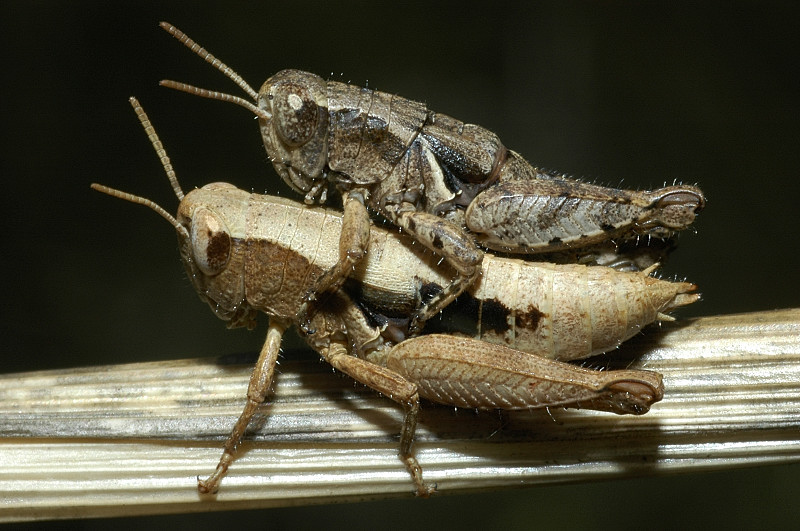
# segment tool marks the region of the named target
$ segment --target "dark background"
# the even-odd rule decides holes
[[[701,5],[615,2],[279,2],[170,3],[140,2],[2,2],[1,11],[3,231],[2,372],[205,356],[259,349],[264,332],[228,331],[195,296],[178,261],[174,231],[156,214],[90,191],[89,182],[99,182],[151,198],[173,213],[177,202],[126,98],[139,97],[166,146],[185,190],[221,179],[258,192],[286,193],[266,158],[255,123],[245,110],[158,88],[158,79],[170,78],[238,94],[239,89],[157,27],[160,19],[172,22],[240,73],[255,88],[278,69],[298,68],[426,102],[430,108],[497,131],[506,145],[536,164],[607,184],[651,188],[678,181],[700,184],[709,201],[693,232],[681,235],[680,248],[664,269],[664,276],[690,279],[701,287],[705,300],[679,313],[685,317],[799,306],[797,269],[800,114],[798,5],[793,2],[705,2]],[[771,526],[797,521],[798,465],[675,477],[618,481],[420,500],[124,520],[114,526],[187,525],[340,526],[354,529],[378,526],[583,527]],[[92,521],[80,525],[93,529],[109,522]]]

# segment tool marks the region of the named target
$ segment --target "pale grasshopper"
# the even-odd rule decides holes
[[[310,319],[314,334],[305,334],[308,344],[335,368],[402,405],[405,411],[400,441],[400,456],[413,478],[418,495],[427,496],[434,488],[423,482],[422,471],[411,450],[421,397],[444,403],[479,408],[583,407],[618,413],[643,414],[664,394],[660,374],[646,371],[593,371],[547,358],[576,359],[613,348],[654,320],[667,318],[663,313],[696,300],[694,284],[662,281],[642,272],[628,273],[602,267],[560,266],[497,258],[487,254],[479,280],[468,288],[479,338],[435,335],[406,340],[408,325],[416,307],[446,284],[447,273],[441,273],[436,256],[402,236],[375,228],[369,234],[369,252],[351,276],[350,283],[326,294]],[[184,195],[156,133],[135,98],[130,100],[154,146],[180,202],[176,218],[151,201],[93,183],[92,188],[152,208],[172,224],[178,235],[180,253],[188,275],[198,294],[229,327],[254,326],[259,311],[269,317],[268,334],[250,380],[246,405],[229,438],[215,473],[197,484],[201,493],[216,493],[251,419],[270,389],[283,332],[298,321],[296,316],[310,287],[341,258],[338,243],[347,220],[336,211],[299,204],[285,199],[249,193],[225,183],[213,183]],[[483,326],[502,314],[503,327]],[[507,281],[512,278],[520,289],[513,289]]]
[[[452,267],[454,276],[436,296],[426,301],[413,315],[412,330],[444,308],[478,278],[483,254],[476,244],[499,252],[519,254],[566,252],[561,257],[577,253],[578,259],[611,253],[605,263],[616,263],[615,245],[631,238],[665,238],[691,225],[706,201],[697,186],[677,185],[650,191],[635,191],[597,186],[533,167],[518,154],[504,147],[497,135],[483,128],[427,109],[424,104],[383,92],[333,81],[300,70],[283,70],[270,77],[257,92],[236,73],[172,25],[162,21],[160,26],[240,86],[254,102],[172,81],[162,81],[162,85],[203,96],[239,104],[257,115],[264,146],[277,172],[290,187],[304,195],[306,204],[323,203],[332,184],[343,196],[345,223],[354,229],[343,231],[339,244],[342,258],[305,294],[307,304],[318,294],[341,284],[356,262],[365,255],[370,227],[367,206],[381,214],[427,248],[442,256]],[[624,266],[636,265],[637,260],[623,257]],[[301,307],[301,322],[307,318],[306,304]],[[664,248],[658,246],[653,253],[663,255]]]

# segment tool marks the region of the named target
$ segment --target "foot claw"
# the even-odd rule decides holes
[[[418,497],[425,498],[429,497],[437,492],[438,485],[436,484],[430,486],[426,484],[420,486],[414,494]]]
[[[207,480],[201,480],[199,476],[197,478],[197,487],[200,494],[216,495],[218,491],[218,485],[214,482]]]

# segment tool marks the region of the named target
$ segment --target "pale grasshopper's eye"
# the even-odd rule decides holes
[[[205,275],[214,276],[223,271],[227,265],[230,257],[231,247],[231,239],[228,229],[219,217],[207,208],[201,207],[196,209],[192,216],[191,235],[191,242],[196,265]]]
[[[273,98],[273,104],[272,108],[273,114],[272,122],[282,140],[288,145],[294,147],[303,145],[313,137],[318,127],[319,115],[319,108],[313,96],[306,87],[296,83],[284,82],[276,85],[272,94]]]

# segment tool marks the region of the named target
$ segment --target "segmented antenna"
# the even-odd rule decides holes
[[[141,123],[166,173],[172,187],[179,201],[183,201],[184,195],[178,181],[172,165],[163,145],[159,138],[146,113],[136,98],[132,96],[129,101]]]
[[[206,98],[235,104],[245,108],[260,118],[267,120],[271,119],[271,114],[243,98],[228,94],[201,88],[184,83],[171,80],[162,80],[158,83],[162,86],[187,93]]]
[[[183,200],[184,196],[169,158],[147,115],[135,97],[130,97],[129,101],[153,146],[160,160],[179,202]],[[149,199],[92,182],[91,188],[111,196],[148,207],[163,217],[173,226],[182,238],[190,239],[189,231],[161,206]]]
[[[258,101],[258,93],[240,76],[236,72],[214,56],[173,25],[167,22],[161,22],[159,26],[170,34],[192,51],[214,67],[235,83],[247,93],[253,101]],[[243,98],[228,94],[200,88],[183,83],[170,80],[162,80],[159,85],[203,97],[236,104],[249,110],[257,116],[263,119],[270,119],[272,115]]]
[[[250,96],[252,100],[256,101],[258,96],[257,92],[240,76],[236,72],[199,45],[176,27],[167,22],[160,22],[160,27],[169,33],[188,48],[194,53],[199,56],[230,79],[246,92]]]
[[[112,188],[97,183],[93,183],[89,186],[95,190],[120,199],[149,207],[160,215],[170,223],[182,236],[188,239],[190,237],[186,228],[182,225],[170,214],[163,208],[156,203],[149,199]]]

